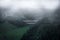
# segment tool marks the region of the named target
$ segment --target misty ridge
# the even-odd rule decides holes
[[[58,3],[56,3],[56,5],[54,4],[56,7],[54,8],[54,6],[51,6],[51,8],[50,7],[46,6],[47,8],[45,8],[45,6],[44,6],[46,4],[42,5],[43,3],[41,3],[41,5],[39,4],[39,2],[38,3],[36,3],[37,4],[36,7],[34,7],[35,6],[35,2],[31,3],[34,4],[31,7],[29,7],[30,5],[28,5],[28,4],[24,5],[24,3],[23,3],[25,1],[21,2],[20,6],[19,6],[19,4],[18,4],[19,2],[18,3],[16,1],[13,2],[13,1],[11,1],[10,0],[8,1],[6,0],[6,1],[3,1],[3,0],[1,1],[1,3],[0,3],[0,14],[1,14],[1,17],[0,18],[1,18],[1,21],[20,21],[20,20],[41,20],[42,18],[44,18],[44,17],[48,17],[49,20],[53,21],[54,17],[53,15],[54,15],[55,10],[58,8]],[[28,0],[27,2],[29,2]],[[3,3],[3,2],[5,2]],[[8,2],[10,2],[8,3]],[[21,4],[23,4],[21,5]],[[26,7],[28,7],[26,8]],[[49,2],[49,1],[48,1]],[[54,3],[55,3],[55,2]],[[4,3],[5,3],[5,4]],[[29,3],[30,4],[30,3]],[[18,5],[17,4],[18,4]],[[48,4],[47,4],[48,5]],[[23,6],[22,6],[23,5]],[[27,5],[28,5],[28,6]],[[34,5],[34,6],[33,6]],[[38,5],[39,5],[39,6]],[[21,7],[20,6],[21,6]],[[34,7],[34,8],[33,7]],[[50,8],[50,9],[49,8]]]
[[[40,19],[40,17],[43,17],[44,15],[47,15],[48,16],[48,15],[52,15],[53,13],[56,9],[58,7],[58,1],[54,1],[55,2],[51,1],[51,2],[48,0],[46,4],[46,1],[41,1],[41,3],[40,3],[38,1],[36,2],[36,0],[35,1],[24,1],[23,0],[21,1],[21,0],[19,1],[17,0],[14,1],[14,0],[12,1],[12,0],[1,0],[1,2],[0,2],[0,10],[1,10],[1,12],[4,12],[4,13],[2,13],[4,17],[4,19],[9,19],[8,17],[11,17],[13,18],[16,19],[16,18],[25,18],[26,15],[30,15],[36,18],[35,19]],[[48,2],[50,3],[48,4]],[[27,4],[27,3],[29,3]],[[50,4],[52,4],[50,5]],[[29,5],[28,5],[29,4]]]
[[[41,9],[42,11],[41,13],[40,10],[38,10],[34,11],[36,10],[29,11],[31,10],[21,9],[23,10],[20,9],[16,11],[12,10],[10,9],[12,8],[7,7],[9,8],[0,7],[0,16],[1,14],[0,19],[1,22],[5,21],[9,22],[7,21],[14,21],[27,20],[40,20],[45,17],[49,17],[47,18],[51,21],[53,21],[54,17],[53,15],[54,15],[55,10],[54,10],[50,11],[52,10],[47,10],[43,8]],[[38,12],[37,13],[37,11],[38,11]]]
[[[21,39],[22,40],[60,40],[60,7],[58,7],[58,8],[54,13],[53,21],[49,19],[48,18],[50,17],[45,17],[37,22],[32,28],[29,28],[31,29],[26,32],[28,33],[25,33]]]
[[[57,39],[59,40],[60,32],[60,8],[59,1],[56,1],[52,0],[54,1],[47,0],[49,1],[43,1],[45,0],[41,1],[43,0],[39,1],[41,0],[38,1],[36,0],[34,1],[35,0],[31,1],[33,0],[29,1],[25,0],[27,1],[21,0],[17,0],[19,1],[15,0],[11,1],[13,0],[0,0],[0,40],[21,40],[19,39],[24,40],[46,40],[44,39],[49,40],[56,40],[54,39],[58,40]]]
[[[15,26],[21,26],[22,27],[22,26],[25,26],[29,24],[34,24],[37,23],[39,20],[42,20],[43,18],[47,17],[49,21],[52,23],[55,20],[55,12],[58,9],[59,3],[58,1],[49,1],[49,0],[48,1],[42,1],[42,0],[40,2],[36,0],[35,1],[32,1],[32,0],[31,1],[24,1],[22,0],[22,1],[17,1],[17,0],[16,1],[13,0],[13,1],[12,0],[5,0],[6,1],[2,0],[0,1],[0,21],[1,23],[6,23],[6,22],[15,25]],[[41,3],[40,3],[41,2]],[[50,5],[51,4],[51,5]]]

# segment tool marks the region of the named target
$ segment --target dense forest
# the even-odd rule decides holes
[[[23,20],[27,20],[28,18],[29,20],[34,20],[35,19],[35,17],[33,17],[34,16],[29,14],[28,15],[24,15],[25,18],[17,19],[17,20],[16,19],[13,19],[14,17],[10,17],[9,15],[7,19],[4,18],[4,16],[5,14],[3,15],[3,13],[5,13],[5,11],[7,11],[7,9],[4,9],[4,8],[0,8],[0,40],[20,40],[21,39],[21,40],[60,40],[59,37],[60,37],[60,27],[59,27],[60,26],[60,16],[59,16],[60,15],[60,7],[59,7],[52,13],[53,15],[52,17],[53,20],[50,20],[50,18],[51,16],[48,17],[47,15],[46,15],[35,24],[31,26],[30,25],[26,24],[26,22],[24,22]],[[11,18],[10,20],[9,18]],[[50,14],[49,14],[50,15]],[[29,15],[29,16],[28,16]]]
[[[13,1],[12,0],[5,0],[5,1],[4,0],[2,1],[2,0],[0,0],[2,2],[0,3],[1,5],[0,5],[0,40],[60,40],[59,36],[60,37],[60,6],[55,8],[54,6],[57,6],[58,4],[56,1],[53,2],[53,1],[50,1],[50,3],[49,3],[49,0],[48,0],[48,2],[46,3],[46,1],[41,2],[42,4],[40,5],[40,1],[39,2],[38,1],[33,1],[31,0],[31,2],[30,1],[25,1],[23,0],[23,1],[22,0],[20,5],[20,0],[18,0],[18,1],[16,0]],[[38,5],[38,7],[37,8],[35,7],[36,6]],[[50,4],[51,3],[51,5],[48,5],[48,3]],[[56,2],[56,5],[55,5],[55,2]],[[20,8],[20,6],[22,7]],[[40,8],[41,5],[41,8]],[[53,3],[53,5],[52,4]],[[19,4],[17,5],[17,4]],[[27,4],[25,5],[25,4]],[[47,4],[45,5],[45,4]],[[17,2],[16,2],[17,1]],[[23,5],[22,4],[23,4]],[[32,4],[32,5],[31,5]]]
[[[51,24],[51,20],[47,19],[50,17],[45,17],[41,20],[37,22],[34,26],[34,27],[27,31],[26,35],[25,33],[21,40],[60,40],[59,36],[60,38],[60,6],[54,13],[54,19]]]

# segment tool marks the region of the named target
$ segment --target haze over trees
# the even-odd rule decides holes
[[[55,9],[57,8],[58,4],[58,0],[0,0],[0,40],[21,40],[19,39],[26,40],[41,40],[39,39],[44,40],[46,39],[47,40],[47,39],[52,40],[55,38],[58,40],[59,40],[59,36],[57,35],[60,35],[60,31],[59,33],[60,28],[56,26],[59,26],[60,22],[59,20],[60,18],[59,14],[60,15],[58,12],[59,12],[60,12],[60,11],[58,11],[59,7],[56,11]],[[31,26],[31,22],[35,22],[31,20],[37,20],[35,19],[39,20],[36,24],[32,25]],[[30,24],[28,25],[26,22],[28,20],[30,20]],[[24,21],[25,20],[25,23]]]
[[[54,20],[53,21],[51,20],[47,19],[50,17],[45,17],[41,20],[37,22],[34,26],[34,27],[27,31],[26,35],[25,33],[21,40],[60,40],[59,36],[60,38],[60,7],[58,7],[53,14],[54,14],[53,17],[54,15]],[[52,21],[52,23],[50,22]]]

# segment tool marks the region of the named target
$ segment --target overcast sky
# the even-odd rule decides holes
[[[2,7],[6,8],[10,8],[9,12],[8,10],[9,14],[9,15],[13,15],[13,13],[21,9],[26,10],[33,11],[34,9],[34,12],[40,12],[42,9],[43,8],[47,10],[55,10],[58,6],[59,5],[59,1],[57,0],[0,0],[0,7],[4,8]],[[12,12],[12,13],[11,14],[11,12]]]
[[[6,7],[10,7],[9,6],[13,8],[14,9],[20,9],[18,8],[27,9],[25,8],[30,9],[37,9],[43,7],[47,9],[51,9],[51,10],[56,8],[58,4],[58,0],[0,0],[0,6]]]

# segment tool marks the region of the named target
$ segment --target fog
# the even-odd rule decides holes
[[[4,17],[6,19],[6,18],[10,18],[8,16],[14,17],[13,18],[18,18],[21,17],[21,18],[24,18],[24,14],[30,14],[33,15],[36,19],[42,18],[45,14],[50,13],[49,15],[55,11],[55,9],[57,9],[58,6],[59,4],[59,1],[58,0],[0,0],[0,8],[5,8],[5,9],[8,9],[3,13],[5,15]],[[51,12],[51,13],[50,12]]]

